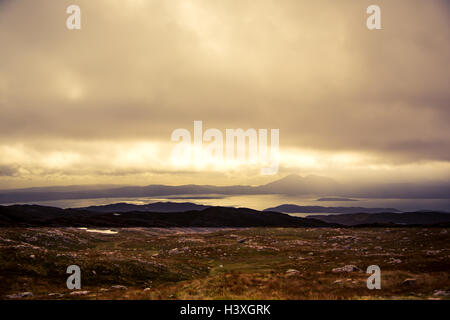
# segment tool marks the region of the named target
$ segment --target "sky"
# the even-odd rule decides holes
[[[450,6],[446,0],[340,0],[303,1],[299,0],[126,0],[0,0],[0,189],[39,186],[85,184],[218,184],[262,184],[290,174],[327,176],[341,181],[386,182],[450,181]],[[204,129],[215,128],[225,133],[226,129],[279,129],[279,171],[273,175],[261,175],[260,166],[243,161],[228,165],[173,161],[171,154],[176,142],[171,141],[171,133],[178,128],[185,128],[192,133],[194,120],[202,120]],[[381,30],[368,30],[366,7],[375,3],[381,7]],[[68,30],[66,8],[74,3],[81,8],[81,30]]]

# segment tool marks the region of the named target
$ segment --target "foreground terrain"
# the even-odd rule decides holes
[[[449,230],[444,228],[253,228],[225,229],[203,228],[113,228],[110,232],[69,227],[65,228],[0,228],[0,299],[450,299],[450,263]],[[82,289],[69,291],[66,286],[66,268],[70,265],[80,265]],[[381,290],[368,290],[366,268],[370,265],[378,265],[381,269]]]

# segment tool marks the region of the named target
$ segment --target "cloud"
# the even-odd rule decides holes
[[[17,168],[16,168],[12,166],[0,165],[0,177],[11,177],[17,175],[18,171]]]
[[[365,9],[372,1],[268,1],[233,0],[159,1],[76,0],[82,11],[82,31],[68,31],[65,27],[65,8],[75,1],[32,0],[0,1],[0,42],[9,44],[0,50],[0,145],[22,145],[35,150],[43,143],[52,146],[53,152],[78,153],[82,159],[90,158],[90,150],[78,150],[77,141],[98,141],[99,150],[104,141],[129,145],[144,140],[168,143],[175,128],[192,128],[192,120],[203,120],[205,126],[219,128],[280,128],[280,148],[308,149],[327,154],[350,152],[373,155],[377,163],[406,164],[421,162],[449,162],[450,134],[448,125],[450,118],[450,50],[449,7],[446,1],[433,0],[424,2],[419,0],[377,1],[382,9],[382,31],[368,31],[365,26]],[[116,172],[114,163],[102,163],[107,171]]]

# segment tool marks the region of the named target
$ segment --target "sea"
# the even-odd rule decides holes
[[[358,201],[318,201],[320,197],[311,195],[307,196],[294,196],[273,194],[257,195],[227,195],[207,194],[201,195],[197,194],[193,195],[185,194],[187,195],[128,198],[109,198],[79,199],[44,201],[20,203],[15,204],[33,204],[63,208],[74,208],[117,203],[128,203],[141,205],[156,202],[188,202],[205,205],[218,206],[245,207],[260,210],[284,204],[293,204],[303,206],[346,207],[387,208],[393,208],[403,211],[410,211],[429,210],[450,212],[450,199],[381,199],[351,198]],[[297,216],[306,216],[312,213],[291,214]]]

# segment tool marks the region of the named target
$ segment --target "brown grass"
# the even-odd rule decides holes
[[[446,298],[432,295],[437,290],[450,290],[450,255],[448,230],[436,228],[375,229],[301,229],[269,228],[233,229],[205,232],[180,229],[176,230],[152,229],[116,229],[120,232],[115,235],[95,234],[73,228],[54,229],[48,228],[25,228],[21,229],[0,229],[0,298],[5,299],[8,295],[28,291],[33,292],[33,299],[279,299],[415,299]],[[67,276],[66,269],[69,264],[78,264],[82,271],[82,290],[90,293],[78,296],[71,295],[65,284]],[[366,268],[371,264],[379,265],[382,271],[382,290],[369,290],[366,286]],[[348,273],[333,273],[331,269],[349,264],[357,265],[363,271]],[[417,280],[416,286],[405,286],[401,283],[409,277]],[[112,285],[125,285],[127,290],[113,289]],[[298,273],[291,275],[286,274],[287,269],[296,269]],[[60,293],[61,297],[49,296],[49,293]]]

